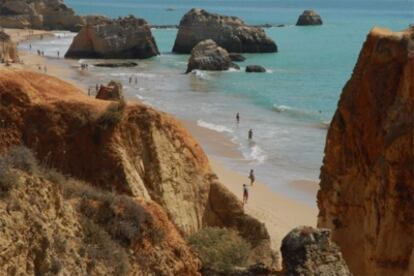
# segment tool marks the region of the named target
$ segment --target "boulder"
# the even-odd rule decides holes
[[[188,73],[195,69],[213,71],[218,71],[227,70],[232,67],[238,68],[233,63],[227,51],[216,44],[213,40],[209,39],[201,42],[196,45],[191,52],[191,55],[188,64],[186,73]]]
[[[351,271],[357,275],[414,275],[414,148],[413,144],[414,138],[414,28],[401,32],[393,32],[387,29],[373,28],[366,39],[351,77],[344,87],[336,111],[329,128],[325,148],[325,154],[320,176],[320,189],[318,193],[318,205],[319,209],[318,226],[332,229],[332,240],[338,244]]]
[[[226,16],[210,13],[201,9],[192,9],[184,15],[180,22],[179,28],[173,49],[173,52],[180,53],[190,53],[193,48],[200,42],[207,39],[212,39],[221,47],[225,49],[229,52],[248,52],[252,53],[261,52],[277,52],[277,47],[274,41],[267,36],[262,28],[248,26],[240,19],[236,17]]]
[[[326,229],[316,229],[306,226],[302,226],[294,229],[286,235],[282,241],[281,249],[283,262],[283,269],[287,275],[339,275],[343,276],[351,274],[345,262],[342,257],[339,247],[330,241],[330,230]]]
[[[242,62],[246,60],[246,58],[242,55],[238,53],[229,53],[230,59],[235,62]]]
[[[85,24],[84,18],[76,14],[73,10],[69,8],[60,0],[0,0],[0,26],[7,28],[26,28],[24,27],[39,29],[63,30],[78,31],[81,25]]]
[[[263,66],[257,65],[248,65],[245,70],[248,73],[261,73],[266,72],[266,70]]]
[[[319,14],[312,10],[305,10],[299,17],[296,24],[298,26],[318,25],[322,25],[323,23],[321,18]]]
[[[136,58],[141,59],[152,57],[158,55],[159,53],[156,43],[153,37],[148,23],[143,19],[138,19],[132,16],[109,21],[105,21],[96,25],[87,25],[82,28],[73,41],[65,56],[67,58],[93,58],[116,59],[132,59]]]
[[[114,81],[110,81],[107,86],[103,85],[101,86],[96,96],[97,99],[110,100],[115,100],[120,101],[124,99],[122,83]]]

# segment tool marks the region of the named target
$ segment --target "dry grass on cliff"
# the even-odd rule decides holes
[[[238,266],[247,266],[247,260],[251,249],[249,244],[234,231],[228,229],[215,227],[207,227],[189,237],[188,241],[191,246],[198,254],[202,262],[203,270],[207,273],[228,273]]]

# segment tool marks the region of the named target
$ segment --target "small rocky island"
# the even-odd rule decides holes
[[[121,59],[140,59],[149,58],[160,54],[150,28],[147,22],[143,19],[133,17],[133,16],[112,20],[107,20],[95,25],[89,25],[83,26],[81,30],[74,39],[70,47],[65,56],[67,58],[88,58]]]
[[[320,25],[324,24],[323,23],[323,22],[319,14],[318,14],[313,10],[305,10],[299,17],[296,24],[298,26]]]
[[[187,69],[186,73],[188,73],[195,69],[203,70],[216,71],[228,70],[229,68],[233,68],[240,69],[237,65],[233,63],[228,52],[224,49],[216,44],[213,40],[209,39],[201,42],[196,45],[193,49],[189,60]]]
[[[190,53],[194,46],[200,42],[207,39],[211,39],[216,42],[219,46],[227,50],[228,52],[243,53],[277,52],[277,45],[272,39],[267,36],[262,28],[254,27],[246,25],[240,18],[232,16],[226,16],[210,13],[201,9],[192,9],[184,15],[180,22],[179,29],[172,52],[181,53]]]

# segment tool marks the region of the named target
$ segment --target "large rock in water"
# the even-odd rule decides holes
[[[166,114],[139,103],[119,104],[115,102],[93,99],[74,86],[55,78],[32,72],[11,70],[0,70],[0,77],[0,154],[14,144],[24,144],[33,150],[40,161],[57,170],[87,182],[103,190],[124,194],[128,196],[159,204],[168,216],[184,236],[188,236],[206,226],[216,226],[234,229],[251,244],[253,250],[249,259],[250,264],[261,262],[269,266],[273,264],[274,260],[270,245],[270,239],[264,224],[244,212],[243,206],[238,198],[227,190],[219,181],[211,169],[207,157],[199,145],[177,120]],[[166,275],[184,275],[171,273]]]
[[[414,28],[401,32],[395,33],[385,29],[374,28],[367,36],[351,78],[344,87],[337,109],[328,131],[323,164],[320,177],[320,189],[318,193],[318,206],[320,210],[318,221],[318,226],[332,229],[332,240],[338,244],[351,271],[358,275],[414,275],[414,120]]]
[[[326,229],[315,229],[311,227],[302,226],[294,229],[285,236],[282,242],[281,250],[283,259],[283,268],[287,275],[317,275],[326,276],[335,275],[342,276],[351,275],[338,246],[331,242],[330,237],[330,230]]]
[[[54,29],[63,30],[78,31],[81,25],[85,24],[84,18],[75,14],[75,12],[64,4],[62,0],[0,0],[0,26],[7,28],[26,28],[24,27],[39,29]]]
[[[158,55],[159,53],[156,43],[153,37],[148,23],[143,19],[138,19],[132,16],[109,21],[102,21],[102,23],[95,25],[87,25],[83,27],[74,39],[70,47],[65,55],[66,58],[83,58],[130,59],[136,58],[141,59],[152,57]]]
[[[191,55],[188,64],[186,73],[188,73],[195,69],[204,70],[214,71],[218,71],[227,70],[232,67],[239,67],[233,63],[228,52],[224,49],[218,46],[213,40],[209,39],[201,42],[196,45],[191,52]]]
[[[312,10],[305,10],[299,17],[296,24],[298,26],[318,25],[322,25],[323,23],[321,18],[319,14]]]
[[[201,9],[192,9],[184,15],[180,22],[179,28],[173,49],[173,52],[180,53],[190,53],[194,46],[201,41],[208,39],[212,39],[221,47],[225,49],[229,52],[235,52],[239,53],[244,52],[254,53],[259,52],[277,52],[277,45],[267,36],[262,28],[251,27],[246,25],[242,20],[236,17],[224,16],[210,13]]]

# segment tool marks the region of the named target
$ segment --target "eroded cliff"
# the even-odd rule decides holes
[[[384,29],[374,28],[368,35],[351,78],[344,88],[328,133],[318,195],[319,217],[317,226],[332,228],[332,240],[339,245],[344,257],[352,272],[358,275],[414,275],[414,90],[414,28],[396,33]]]
[[[4,151],[14,144],[24,144],[33,150],[41,162],[62,172],[91,183],[95,186],[106,190],[150,201],[154,201],[162,207],[184,236],[190,235],[205,226],[225,226],[236,230],[248,241],[252,244],[253,252],[250,258],[251,263],[262,262],[271,266],[273,262],[269,236],[264,225],[255,219],[245,214],[239,200],[218,182],[217,177],[212,173],[206,156],[198,144],[174,118],[139,103],[128,103],[99,100],[88,97],[75,87],[57,79],[45,75],[20,71],[3,70],[0,75],[0,115],[2,119],[0,131],[0,151]]]

